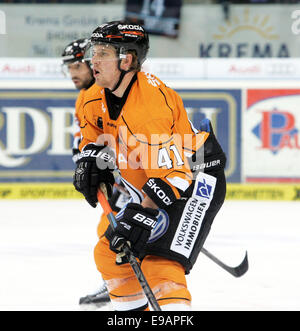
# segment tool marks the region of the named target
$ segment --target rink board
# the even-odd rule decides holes
[[[71,90],[63,90],[59,89],[53,90],[40,90],[36,89],[22,90],[0,90],[0,182],[33,182],[37,181],[54,182],[70,182],[74,171],[74,165],[71,158],[71,150],[73,142],[73,135],[76,131],[74,116],[74,105],[78,92]]]
[[[237,63],[227,59],[212,59],[208,60],[194,59],[154,59],[147,69],[157,75],[169,86],[177,91],[182,98],[190,119],[197,129],[202,119],[207,117],[211,120],[215,133],[227,156],[225,172],[228,184],[248,183],[247,186],[228,185],[228,199],[256,199],[256,197],[271,199],[297,199],[297,188],[300,183],[300,174],[299,170],[300,158],[300,92],[296,78],[289,73],[279,72],[270,72],[269,68],[284,68],[289,62],[269,59],[241,60]],[[62,77],[59,69],[60,59],[21,60],[1,59],[0,65],[6,74],[0,77],[0,184],[23,183],[36,188],[41,183],[48,185],[56,183],[62,185],[71,183],[75,167],[71,159],[72,138],[75,131],[74,116],[74,104],[78,93],[70,80]],[[56,190],[36,193],[38,198],[60,195]],[[18,193],[14,190],[12,195],[24,198],[35,195],[26,190]],[[49,75],[43,69],[56,66],[53,74]],[[25,65],[34,68],[28,72],[21,70]],[[74,193],[66,192],[61,197],[72,197]],[[194,68],[205,68],[205,75]],[[245,69],[254,67],[260,69],[254,72]],[[298,61],[291,60],[293,65],[298,68]],[[211,75],[210,68],[219,75]]]
[[[300,182],[300,174],[299,170],[300,160],[300,89],[288,89],[247,89],[247,105],[243,113],[243,169],[246,182],[280,182],[285,183]]]
[[[77,95],[77,91],[66,89],[47,90],[41,89],[13,89],[5,90],[0,88],[0,182],[71,182],[74,169],[74,165],[71,158],[73,135],[76,131],[74,116],[75,111],[74,106]],[[182,98],[195,127],[199,128],[200,121],[206,117],[210,118],[217,136],[227,156],[226,174],[228,182],[241,182],[241,89],[176,89]]]
[[[83,199],[83,196],[75,190],[72,184],[68,183],[0,183],[0,200],[29,199]],[[227,186],[227,191],[226,200],[279,200],[293,201],[300,200],[300,184],[241,184],[229,183]]]

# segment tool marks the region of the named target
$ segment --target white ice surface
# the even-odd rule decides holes
[[[91,292],[101,284],[101,279],[94,264],[93,255],[93,248],[97,241],[96,229],[101,213],[100,207],[93,209],[84,200],[68,201],[34,201],[0,201],[0,310],[80,310],[78,303],[79,298]],[[235,278],[224,271],[205,256],[201,254],[194,268],[188,277],[188,285],[193,297],[193,310],[300,310],[300,202],[248,202],[226,201],[216,218],[210,234],[205,244],[206,248],[225,263],[234,266],[242,260],[245,250],[248,250],[250,267],[248,273],[240,278]],[[103,310],[110,310],[109,305]]]

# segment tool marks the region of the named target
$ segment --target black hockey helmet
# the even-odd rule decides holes
[[[71,42],[71,43],[66,46],[62,54],[62,58],[63,64],[68,64],[78,62],[84,62],[84,56],[86,47],[89,41],[88,39],[78,39]]]
[[[121,58],[129,51],[134,50],[136,53],[139,64],[141,66],[145,60],[149,49],[149,39],[148,34],[142,26],[137,24],[133,24],[128,22],[122,21],[114,21],[107,23],[103,24],[96,28],[93,32],[90,39],[90,44],[92,45],[105,43],[111,45],[116,48],[118,56]]]

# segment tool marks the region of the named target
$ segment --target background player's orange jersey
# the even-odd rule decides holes
[[[80,128],[80,123],[83,117],[83,112],[84,96],[86,91],[85,89],[81,89],[76,100],[75,107],[75,121],[78,128],[74,135],[74,138],[79,137],[80,139],[81,135]]]
[[[74,135],[74,137],[78,137],[77,136],[81,137],[81,131],[80,133],[81,124],[84,118],[83,107],[85,103],[86,98],[90,98],[95,92],[93,91],[98,91],[98,93],[100,89],[101,88],[94,84],[92,86],[87,89],[81,89],[76,100],[75,107],[75,120],[79,130]]]
[[[149,178],[159,178],[165,181],[173,190],[178,199],[180,195],[176,187],[183,191],[191,184],[192,176],[186,156],[191,154],[202,146],[210,133],[200,131],[197,135],[188,119],[181,99],[175,91],[167,87],[156,77],[147,73],[139,72],[136,79],[132,85],[124,105],[118,117],[114,120],[110,115],[105,89],[95,86],[85,92],[83,111],[83,118],[80,125],[83,138],[80,146],[81,150],[87,143],[94,142],[109,144],[116,151],[118,167],[124,180],[131,185],[136,195],[142,200],[143,196],[141,189]]]

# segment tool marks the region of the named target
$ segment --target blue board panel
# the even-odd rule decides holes
[[[190,118],[197,129],[199,129],[199,124],[206,116],[211,120],[215,133],[219,141],[227,156],[226,175],[228,182],[241,182],[241,90],[230,89],[200,89],[198,90],[178,90],[178,92],[182,98]]]
[[[71,157],[72,137],[75,130],[74,121],[74,104],[78,93],[70,90],[0,90],[0,182],[45,181],[51,182],[70,181],[74,167]]]
[[[78,93],[73,90],[0,90],[0,182],[31,182],[35,181],[56,182],[71,182],[74,166],[71,158],[72,136],[75,131],[74,120],[74,105]],[[227,181],[232,182],[241,182],[241,90],[200,89],[198,90],[177,90],[183,99],[184,104],[195,127],[199,128],[200,121],[206,117],[211,119],[216,135],[228,158],[226,169]]]

